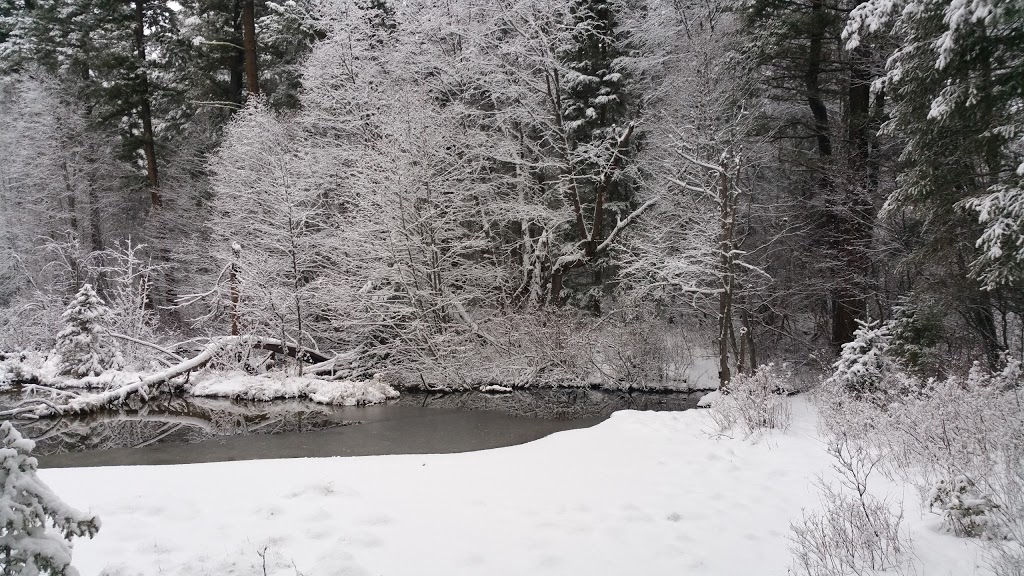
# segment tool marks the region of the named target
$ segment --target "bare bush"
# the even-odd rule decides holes
[[[794,559],[791,572],[808,576],[834,576],[867,574],[898,567],[907,546],[900,532],[902,512],[894,513],[888,504],[873,497],[852,495],[821,482],[823,509],[815,514],[805,512],[800,522],[791,524]]]
[[[888,455],[887,472],[916,486],[926,503],[938,509],[950,531],[961,536],[1007,537],[1024,543],[1024,415],[1019,362],[1010,361],[1002,372],[992,374],[976,365],[966,378],[952,377],[942,380],[929,380],[916,394],[886,407],[887,433],[880,438]]]
[[[779,367],[774,364],[767,364],[760,367],[752,374],[739,374],[729,383],[728,394],[721,395],[711,405],[712,417],[719,429],[724,431],[738,425],[746,435],[750,435],[762,430],[775,429],[787,430],[792,420],[791,408],[785,397],[786,391],[790,389],[789,381],[793,376],[783,367]]]
[[[988,567],[994,576],[1024,576],[1024,546],[1016,542],[995,542],[992,547],[992,551],[988,562]]]
[[[903,515],[901,506],[896,508],[871,494],[868,488],[869,479],[877,472],[883,471],[888,454],[880,437],[885,427],[879,424],[886,416],[879,406],[871,401],[873,396],[864,393],[870,387],[852,386],[841,378],[832,377],[824,381],[815,395],[819,411],[819,425],[833,469],[839,479],[838,486],[819,479],[823,510],[816,513],[805,513],[800,521],[791,525],[794,558],[792,572],[809,576],[834,576],[857,575],[899,567],[910,545],[900,530]],[[843,373],[842,366],[837,365],[837,373]]]
[[[828,378],[818,390],[819,415],[834,463],[845,484],[861,500],[867,502],[866,480],[874,470],[917,487],[924,505],[940,515],[948,531],[962,537],[986,537],[992,545],[986,547],[993,570],[999,574],[1017,574],[1012,567],[1020,559],[1019,546],[1024,540],[1024,412],[1022,408],[1020,362],[1008,359],[1005,369],[994,374],[977,365],[966,375],[924,381],[894,369],[885,374],[885,386],[850,386],[840,378]],[[798,557],[809,552],[797,548]]]
[[[158,319],[151,302],[152,280],[161,267],[152,263],[146,245],[133,243],[129,237],[125,242],[98,254],[101,263],[96,270],[106,285],[105,296],[111,311],[109,326],[110,331],[128,337],[120,342],[122,353],[127,365],[139,366],[152,356],[152,349],[139,344],[136,340],[151,342],[158,340],[156,330]]]

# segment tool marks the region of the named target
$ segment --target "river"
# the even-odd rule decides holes
[[[680,410],[694,408],[702,393],[616,392],[581,389],[531,389],[506,394],[405,392],[400,398],[386,404],[360,407],[322,405],[300,400],[281,400],[270,402],[236,402],[224,399],[185,397],[166,398],[127,410],[110,410],[86,416],[17,424],[24,434],[37,442],[36,454],[42,467],[63,467],[172,464],[278,458],[465,452],[514,445],[535,440],[559,431],[592,426],[619,409]],[[3,394],[0,403],[8,405],[18,398],[12,394]]]

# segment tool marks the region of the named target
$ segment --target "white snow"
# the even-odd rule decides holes
[[[722,396],[718,389],[702,396],[698,402],[697,407],[702,408],[710,408],[717,399]]]
[[[307,398],[318,403],[344,405],[360,405],[380,403],[388,399],[398,397],[398,392],[377,377],[368,381],[329,381],[297,376],[282,376],[252,375],[241,372],[208,375],[192,386],[191,393],[196,396],[205,396],[264,401],[282,398]]]
[[[55,354],[46,354],[34,351],[28,351],[12,355],[5,360],[0,361],[0,387],[9,386],[19,380],[36,379],[45,384],[49,384],[57,378],[59,372],[60,356]]]
[[[499,385],[485,385],[480,387],[480,392],[501,394],[514,392],[511,387]]]
[[[11,384],[16,381],[35,381],[44,386],[61,389],[78,389],[105,390],[131,384],[140,381],[144,375],[138,371],[120,370],[106,370],[99,374],[77,378],[60,375],[61,355],[55,353],[47,354],[31,351],[0,362],[0,387]]]
[[[709,412],[619,412],[594,428],[564,432],[521,446],[463,454],[250,461],[194,465],[41,470],[41,477],[70,504],[101,515],[104,527],[96,539],[75,543],[75,564],[86,574],[222,575],[263,573],[261,553],[265,550],[267,575],[349,575],[492,576],[534,574],[585,575],[704,575],[785,574],[790,560],[788,528],[804,507],[819,506],[813,479],[830,467],[815,428],[814,413],[804,399],[794,397],[794,424],[787,433],[770,432],[755,441],[712,434]],[[886,486],[889,497],[906,502],[906,521],[920,564],[916,573],[951,575],[983,573],[977,544],[937,532],[937,516],[922,517],[915,494],[898,486]]]

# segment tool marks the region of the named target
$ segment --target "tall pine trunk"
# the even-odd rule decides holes
[[[135,12],[135,32],[136,54],[139,68],[140,114],[143,127],[143,134],[142,143],[147,165],[147,179],[150,190],[151,206],[156,207],[162,206],[162,200],[159,190],[159,182],[152,117],[148,76],[146,70],[146,46],[144,16],[144,0],[135,0],[134,4]]]
[[[259,83],[257,61],[257,50],[255,20],[255,11],[254,0],[242,0],[242,22],[243,44],[245,55],[245,64],[246,84],[248,95],[254,96],[259,94]]]

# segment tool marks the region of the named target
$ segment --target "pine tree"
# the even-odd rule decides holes
[[[981,1],[966,5],[952,0],[915,0],[891,2],[872,0],[863,3],[851,13],[844,35],[849,49],[857,49],[883,31],[898,39],[900,46],[888,56],[886,75],[875,86],[893,104],[887,130],[902,137],[906,143],[901,160],[905,166],[897,181],[898,188],[885,204],[888,212],[906,211],[923,222],[924,236],[914,250],[919,258],[932,260],[949,272],[966,320],[983,342],[990,368],[995,369],[1009,343],[999,335],[992,309],[995,301],[1013,300],[1019,289],[1000,291],[1024,279],[1024,150],[1021,146],[1024,120],[1019,107],[1024,91],[1024,13],[1020,3]],[[1011,312],[1022,313],[1019,304]]]
[[[624,41],[618,29],[613,8],[608,0],[576,0],[571,8],[572,30],[570,43],[562,57],[571,72],[566,75],[566,95],[563,114],[571,137],[578,147],[590,144],[605,145],[617,136],[614,127],[623,124],[627,110],[626,83],[627,79],[619,59]]]
[[[881,389],[886,378],[893,370],[892,362],[887,355],[891,337],[887,327],[876,322],[866,322],[860,321],[853,340],[843,345],[840,359],[832,366],[836,369],[833,374],[825,383],[840,386],[848,391],[862,394],[876,392]]]
[[[945,336],[942,310],[927,298],[915,298],[912,294],[900,299],[893,309],[893,318],[886,324],[891,337],[889,353],[909,368],[925,374],[939,373],[943,357],[938,348]]]
[[[57,351],[61,356],[61,372],[77,377],[96,376],[109,369],[120,369],[124,363],[117,346],[106,337],[103,325],[110,312],[107,307],[90,284],[84,284],[62,317],[66,325],[57,338]]]
[[[623,63],[629,38],[619,28],[616,11],[620,7],[608,0],[574,0],[569,7],[569,34],[558,56],[565,66],[564,95],[561,99],[561,116],[568,143],[569,169],[566,175],[574,189],[578,191],[583,208],[595,205],[595,219],[591,224],[597,232],[594,238],[600,238],[633,208],[633,192],[621,172],[603,187],[602,174],[614,154],[627,152],[618,148],[618,139],[629,120],[629,75]],[[593,273],[589,280],[580,278],[566,282],[566,287],[576,287],[578,292],[569,294],[576,304],[599,312],[605,262],[588,263]],[[578,242],[580,238],[571,238],[572,243]]]
[[[5,421],[0,426],[0,519],[0,567],[4,576],[36,576],[42,574],[58,576],[78,576],[78,571],[71,566],[72,554],[70,543],[72,537],[93,537],[100,529],[100,520],[97,516],[85,514],[68,506],[45,484],[37,477],[37,461],[31,454],[35,442],[23,438],[10,422]],[[47,531],[48,522],[60,531],[60,535]]]

